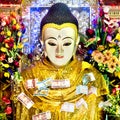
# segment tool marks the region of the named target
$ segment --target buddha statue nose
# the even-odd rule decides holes
[[[63,50],[64,52],[63,48],[62,44],[63,43],[59,42],[56,49],[56,56],[63,56]]]

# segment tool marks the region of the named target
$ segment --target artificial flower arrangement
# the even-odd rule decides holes
[[[89,27],[86,31],[86,34],[88,38],[88,40],[85,44],[85,47],[87,47],[88,51],[87,53],[90,58],[90,62],[102,72],[112,73],[119,72],[120,72],[120,23],[114,23],[113,21],[112,25],[107,24],[106,25],[105,20],[106,22],[105,17],[103,17],[105,13],[104,13],[103,9],[100,9],[100,14],[96,21],[95,19],[93,22],[94,26],[95,24],[95,29],[90,29]],[[120,75],[117,76],[120,78]]]
[[[23,23],[21,18],[14,12],[11,12],[9,16],[4,15],[0,15],[0,75],[2,76],[0,76],[2,80],[2,82],[5,82],[6,80],[10,80],[11,76],[15,76],[19,74],[18,70],[19,66],[19,62],[21,58],[22,54],[23,42],[21,38],[23,33],[25,32],[25,27]]]
[[[14,83],[18,83],[22,78],[20,75],[19,69],[20,65],[20,61],[22,57],[23,53],[22,54],[23,45],[25,41],[22,39],[22,35],[23,35],[25,31],[25,27],[22,21],[22,18],[14,12],[11,12],[10,15],[0,15],[0,84],[2,84],[4,85],[2,89],[4,89],[8,92],[10,90],[8,90],[4,88],[8,88],[8,86],[12,86],[9,84]],[[7,117],[12,117],[12,107],[11,109],[12,104],[9,99],[10,99],[10,96],[7,97],[6,98],[4,93],[2,93],[5,96],[0,96],[2,99],[0,102],[0,120],[4,120],[3,119],[7,120],[9,118]],[[0,92],[1,93],[1,90]]]
[[[82,42],[84,41],[84,43],[80,43],[80,47],[82,47],[82,50],[80,49],[79,53],[81,54],[81,50],[82,52],[83,51],[84,58],[83,59],[88,62],[90,63],[100,71],[103,75],[108,85],[109,91],[110,91],[108,96],[107,94],[107,100],[103,103],[102,107],[104,111],[108,114],[115,116],[120,116],[120,80],[119,82],[120,78],[120,22],[118,21],[116,22],[109,18],[108,11],[109,11],[108,8],[104,8],[100,6],[99,11],[99,15],[92,21],[93,27],[86,30],[86,35],[83,37],[85,38]]]
[[[100,105],[103,109],[103,110],[107,112],[105,113],[107,113],[111,116],[120,117],[120,85],[115,85],[117,86],[113,87],[111,94],[110,93],[107,97],[109,98],[107,98],[108,100],[104,102],[99,103],[102,105]]]

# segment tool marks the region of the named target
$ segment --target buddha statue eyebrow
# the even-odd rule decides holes
[[[58,40],[56,39],[58,38],[53,37],[48,37],[47,40],[50,39]]]
[[[61,40],[69,39],[68,38],[73,40],[73,38],[71,37],[65,37]],[[54,37],[50,37],[46,39],[52,39],[56,40],[58,39]],[[58,38],[60,38],[59,35]]]
[[[67,39],[68,39],[68,38],[73,40],[73,38],[71,37],[66,37],[61,40]]]

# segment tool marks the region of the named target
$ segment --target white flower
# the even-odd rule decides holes
[[[108,6],[105,6],[103,10],[104,10],[105,13],[108,13],[110,9]]]
[[[4,26],[6,25],[6,22],[4,21],[2,21],[1,25]]]
[[[13,61],[13,57],[9,58],[8,59],[8,63],[12,63]]]

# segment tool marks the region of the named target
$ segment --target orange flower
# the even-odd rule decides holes
[[[0,53],[0,61],[1,61],[5,60],[6,56],[6,54],[2,53]]]
[[[118,59],[118,63],[117,61],[116,66],[120,67],[120,61]]]
[[[92,55],[94,60],[99,63],[103,63],[104,59],[104,55],[100,52],[96,50],[96,52],[95,50],[93,54]]]
[[[110,59],[112,57],[112,53],[108,50],[106,50],[105,49],[104,54],[107,59]]]
[[[99,45],[97,49],[100,51],[104,50],[105,48],[105,46],[101,45]]]
[[[112,56],[110,60],[110,63],[114,64],[118,64],[118,60],[116,56]]]
[[[100,52],[99,50],[94,50],[91,55],[94,56],[97,54],[101,53]]]
[[[15,12],[11,12],[10,15],[11,17],[16,18],[17,16]]]
[[[104,59],[103,64],[108,64],[109,60],[105,55]]]
[[[112,74],[116,69],[116,65],[112,63],[109,62],[108,67],[109,70]]]
[[[1,35],[4,35],[6,33],[3,31],[2,30]]]

